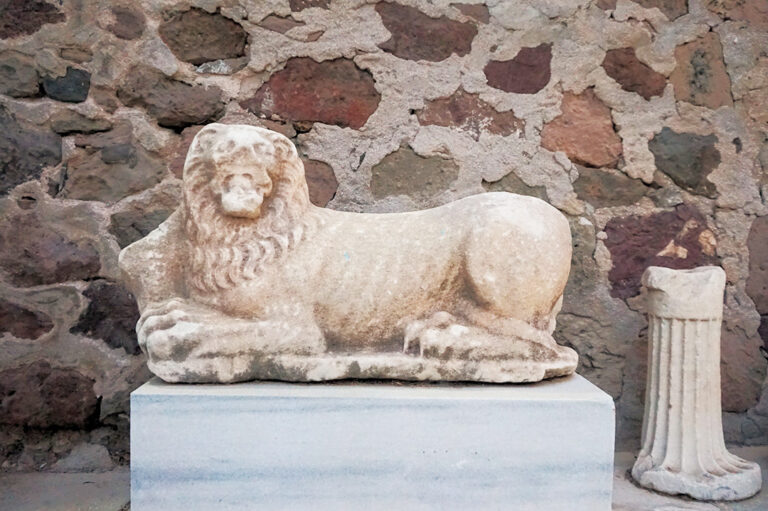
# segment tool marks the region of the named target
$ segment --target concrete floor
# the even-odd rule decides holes
[[[0,511],[129,511],[130,475],[126,468],[113,471],[102,473],[71,474],[41,473],[0,474]],[[751,499],[734,503],[707,503],[661,495],[638,487],[630,479],[628,473],[634,460],[634,453],[620,452],[615,456],[613,511],[768,511],[768,446],[733,449],[734,454],[760,463],[763,475],[763,491]]]
[[[99,473],[48,473],[44,472],[0,474],[0,510],[7,511],[128,511],[130,496],[130,471],[126,468]]]

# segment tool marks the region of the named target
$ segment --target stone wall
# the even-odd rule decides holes
[[[728,441],[751,444],[768,442],[768,391],[763,393],[768,331],[768,0],[487,0],[400,0],[396,2],[355,0],[63,0],[7,0],[0,8],[0,463],[2,470],[100,468],[127,461],[128,393],[149,377],[133,329],[138,313],[132,296],[120,285],[116,262],[119,249],[147,234],[176,208],[185,150],[200,126],[212,121],[261,125],[282,132],[295,142],[305,162],[313,203],[342,210],[384,212],[430,207],[484,191],[502,190],[545,198],[570,218],[574,239],[573,268],[556,336],[581,354],[581,372],[616,398],[619,446],[636,449],[642,415],[647,343],[638,278],[649,264],[686,268],[706,264],[720,264],[728,275],[722,348],[723,401]]]

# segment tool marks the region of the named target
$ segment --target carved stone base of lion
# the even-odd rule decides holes
[[[183,205],[148,237],[124,249],[119,258],[125,281],[137,297],[142,315],[136,329],[151,370],[168,382],[231,382],[258,379],[313,381],[353,378],[503,382],[529,382],[572,373],[577,365],[577,353],[551,338],[570,267],[571,245],[569,225],[563,215],[542,200],[505,193],[482,194],[429,210],[394,214],[356,214],[317,208],[309,203],[302,163],[289,140],[274,132],[254,127],[211,124],[198,133],[185,163]]]
[[[436,313],[437,320],[414,322],[408,326],[402,352],[369,353],[363,352],[354,354],[329,351],[320,332],[305,322],[294,324],[270,321],[248,321],[233,317],[221,322],[221,316],[214,313],[216,321],[201,324],[206,313],[199,307],[174,300],[164,306],[149,312],[140,322],[142,347],[149,357],[148,363],[152,372],[168,382],[202,383],[211,382],[233,382],[253,380],[318,381],[345,379],[392,379],[420,381],[532,382],[573,373],[577,364],[577,355],[572,349],[558,345],[540,334],[538,341],[492,334],[487,330],[450,321],[447,313]],[[189,312],[196,318],[190,321]]]

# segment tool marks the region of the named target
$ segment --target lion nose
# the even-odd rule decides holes
[[[235,192],[239,191],[244,192],[251,191],[253,188],[250,181],[247,177],[240,175],[236,175],[227,180],[226,185],[226,190],[229,191]]]

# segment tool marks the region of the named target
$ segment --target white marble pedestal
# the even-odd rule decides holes
[[[614,433],[614,407],[611,398],[579,375],[526,385],[466,385],[375,383],[295,384],[257,382],[232,385],[169,385],[154,378],[131,395],[131,498],[133,511],[288,509],[334,510],[497,509],[534,510],[610,510],[611,504]]]

